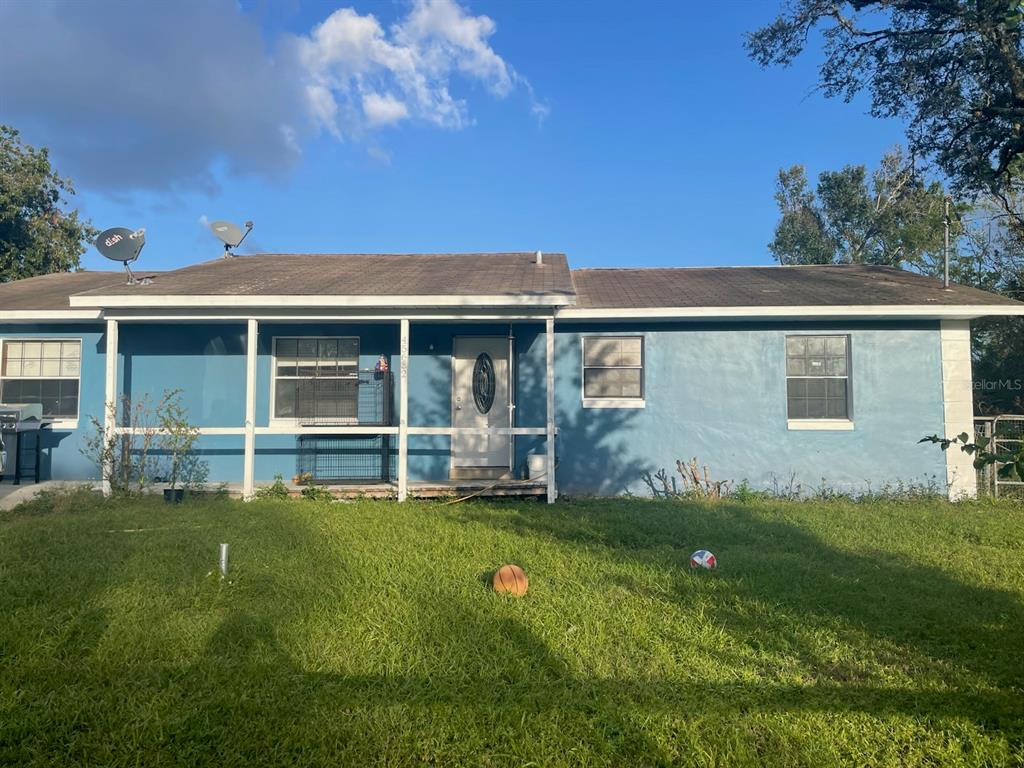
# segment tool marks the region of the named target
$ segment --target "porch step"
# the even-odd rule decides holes
[[[508,467],[450,467],[449,474],[449,480],[500,480],[513,479],[510,471]]]

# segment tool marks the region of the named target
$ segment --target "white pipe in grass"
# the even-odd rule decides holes
[[[229,552],[229,545],[226,543],[221,543],[219,551],[219,566],[221,574],[221,578],[225,578],[228,572]]]

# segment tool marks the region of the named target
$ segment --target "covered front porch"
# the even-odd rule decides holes
[[[192,421],[201,434],[199,451],[210,466],[210,480],[238,490],[246,500],[279,476],[289,486],[323,485],[339,495],[393,496],[402,501],[410,496],[539,495],[551,503],[557,498],[553,315],[549,308],[540,312],[473,311],[443,314],[427,312],[398,316],[366,310],[353,314],[277,311],[232,315],[166,310],[158,314],[138,310],[105,312],[105,429],[116,433],[134,429],[118,422],[109,404],[179,389]]]

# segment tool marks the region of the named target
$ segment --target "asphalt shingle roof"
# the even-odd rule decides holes
[[[497,296],[554,295],[571,300],[575,293],[565,254],[543,253],[543,265],[535,264],[535,253],[465,253],[461,254],[263,254],[219,259],[160,274],[147,285],[107,287],[84,291],[84,295],[127,295],[302,296],[457,296],[466,295]]]
[[[124,271],[81,271],[83,272],[55,273],[0,284],[0,311],[14,311],[23,310],[30,311],[63,310],[69,309],[69,296],[75,293],[102,287],[111,287],[117,284],[126,282]]]
[[[935,279],[893,268],[856,265],[650,269],[580,269],[570,273],[564,254],[543,254],[544,266],[535,265],[535,253],[500,254],[324,255],[305,254],[244,256],[217,260],[159,274],[136,269],[137,275],[152,277],[150,284],[128,286],[122,271],[60,273],[0,284],[0,311],[68,310],[70,296],[138,295],[143,296],[236,295],[385,296],[554,296],[583,309],[625,309],[726,307],[967,305],[1022,308],[1024,304],[1000,295],[953,284],[948,291]]]
[[[818,266],[618,269],[579,269],[572,272],[577,294],[577,307],[594,309],[801,306],[886,305],[997,305],[1022,306],[1019,302],[997,294],[957,285],[945,290],[939,280],[894,268],[862,265],[822,265]]]

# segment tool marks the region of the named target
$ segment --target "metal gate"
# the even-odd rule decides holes
[[[990,438],[989,450],[996,453],[1016,453],[1024,442],[1024,415],[1002,415],[990,418],[980,418],[975,420],[975,436]],[[997,463],[978,469],[978,492],[999,496],[1024,494],[1024,479],[1013,473],[1010,477],[1004,478],[999,477],[998,470],[1004,465]]]

